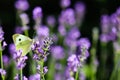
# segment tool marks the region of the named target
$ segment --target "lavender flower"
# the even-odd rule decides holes
[[[4,36],[3,38],[4,34],[2,27],[0,25],[0,42],[4,40]]]
[[[65,56],[64,49],[60,46],[53,46],[51,49],[52,55],[55,59],[59,60],[65,58]]]
[[[17,0],[15,3],[15,8],[21,11],[25,11],[28,10],[29,6],[29,2],[28,4],[27,0]]]
[[[16,76],[15,75],[14,80],[19,80],[19,75],[17,73]],[[23,77],[23,80],[27,80],[29,79],[24,76]]]
[[[9,46],[9,51],[12,56],[14,56],[14,52],[15,54],[16,52],[15,46],[12,42]]]
[[[17,28],[16,26],[14,32],[17,33],[22,34],[23,32],[22,27],[17,26]]]
[[[67,32],[66,31],[65,26],[61,25],[59,25],[58,30],[60,34],[60,35],[65,36]]]
[[[22,13],[21,15],[20,13],[20,16],[23,26],[27,25],[29,23],[29,19],[27,14],[26,13]]]
[[[69,8],[70,9],[67,9],[61,12],[60,16],[59,17],[59,22],[60,24],[65,25],[71,26],[75,25],[76,21],[75,18],[75,14],[73,9]]]
[[[74,8],[75,8],[76,20],[77,25],[80,26],[83,20],[85,13],[85,7],[84,3],[80,2],[76,2]]]
[[[37,31],[37,34],[39,38],[44,39],[44,38],[49,36],[49,28],[46,26],[41,26],[39,27],[38,27],[36,31]]]
[[[56,73],[55,76],[54,80],[62,80],[63,78],[62,74],[58,73]]]
[[[6,71],[0,68],[0,74],[2,75],[6,75]]]
[[[42,12],[42,8],[40,7],[36,7],[35,9],[34,7],[33,14],[33,19],[35,20],[43,17],[41,16],[43,15]]]
[[[8,56],[4,55],[3,56],[3,62],[6,67],[9,63],[9,59]]]
[[[78,28],[76,27],[72,27],[68,33],[68,37],[73,40],[74,40],[80,37],[80,32]]]
[[[48,16],[46,21],[47,23],[47,25],[51,26],[49,27],[54,27],[56,23],[55,17],[53,16]]]
[[[77,45],[81,47],[79,48],[84,48],[88,50],[90,47],[90,43],[88,39],[86,38],[79,38],[81,39],[77,41]]]
[[[40,80],[40,74],[36,73],[38,74],[31,75],[29,78],[29,80]]]
[[[102,33],[108,33],[109,32],[110,24],[110,19],[108,15],[103,15],[101,18],[101,25]]]
[[[78,68],[78,66],[80,66],[81,65],[79,60],[77,56],[75,54],[71,55],[67,60],[68,62],[68,66],[70,67],[68,67],[71,71],[76,72]]]
[[[66,8],[70,6],[71,2],[71,0],[61,0],[60,5],[62,8]]]
[[[82,16],[84,15],[85,11],[85,7],[84,3],[80,2],[76,2],[74,7],[77,14],[78,15],[79,13],[79,16],[83,17]]]
[[[20,50],[16,51],[16,54],[15,52],[13,57],[16,61],[17,70],[18,69],[23,69],[21,68],[25,67],[26,64],[25,61],[27,58],[28,60],[27,56],[22,56],[22,52],[23,51]]]
[[[43,71],[45,75],[48,71],[48,69],[46,65],[43,70]]]

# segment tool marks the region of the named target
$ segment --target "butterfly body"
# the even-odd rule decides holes
[[[14,45],[15,43],[16,50],[22,50],[22,56],[24,56],[31,50],[31,46],[33,42],[33,40],[28,37],[21,34],[15,34],[11,37],[13,37]]]

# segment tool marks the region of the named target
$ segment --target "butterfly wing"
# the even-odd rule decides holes
[[[33,40],[26,36],[19,34],[15,34],[13,36],[13,40],[17,51],[18,50],[22,50],[22,56],[24,56],[30,51],[32,43],[33,43]]]

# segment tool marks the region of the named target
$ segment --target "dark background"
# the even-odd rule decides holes
[[[77,1],[81,1],[85,3],[86,7],[86,12],[85,19],[83,23],[81,31],[82,35],[82,36],[86,36],[90,38],[91,36],[91,31],[93,27],[98,26],[99,28],[100,22],[100,16],[105,13],[110,14],[116,11],[116,10],[120,5],[120,0],[71,0],[72,2],[70,3],[72,3],[70,7],[73,7],[75,2]],[[14,4],[16,0],[0,0],[0,24],[2,25],[3,29],[5,32],[5,41],[6,39],[7,43],[11,43],[12,42],[12,38],[11,37],[14,32],[14,28],[16,24],[16,17],[15,19],[16,12],[14,6]],[[45,18],[45,16],[50,14],[58,16],[56,15],[60,14],[61,9],[59,5],[60,0],[28,0],[28,1],[30,5],[30,7],[28,11],[26,11],[30,17],[31,22],[30,25],[31,27],[33,24],[33,22],[31,18],[32,18],[32,10],[33,10],[35,6],[41,6],[43,8],[43,12],[44,16]]]

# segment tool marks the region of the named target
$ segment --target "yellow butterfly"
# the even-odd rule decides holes
[[[24,56],[31,50],[31,46],[33,42],[33,40],[28,37],[21,34],[14,34],[12,37],[17,51],[18,50],[22,50],[22,56]]]

